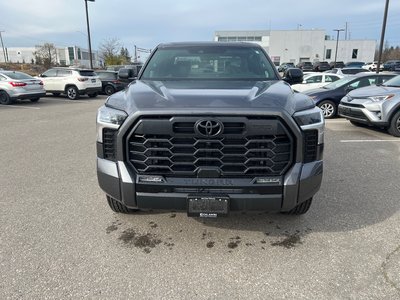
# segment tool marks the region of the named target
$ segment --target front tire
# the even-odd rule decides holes
[[[39,98],[34,98],[29,100],[32,102],[34,102],[34,103],[39,101],[41,99]]]
[[[395,113],[391,120],[388,130],[389,134],[390,134],[396,137],[400,137],[400,110],[396,113]]]
[[[112,210],[117,213],[121,213],[128,214],[138,211],[139,210],[133,209],[131,209],[127,207],[115,199],[107,195],[106,197],[109,205]]]
[[[79,98],[79,94],[78,89],[74,86],[69,86],[66,90],[67,97],[71,100],[75,100]]]
[[[301,215],[306,213],[309,209],[312,203],[312,199],[314,198],[311,198],[301,203],[292,209],[286,212],[282,212],[283,214],[292,215]]]
[[[7,92],[3,91],[0,91],[0,104],[7,105],[9,105],[13,103],[14,102],[10,97]]]
[[[115,88],[113,86],[109,85],[107,85],[104,89],[105,94],[109,96],[113,94],[114,92],[115,94]]]
[[[327,119],[333,118],[336,116],[337,110],[336,104],[329,100],[325,100],[318,104],[318,106],[323,112],[324,117]]]

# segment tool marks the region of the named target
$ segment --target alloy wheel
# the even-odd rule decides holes
[[[325,103],[320,106],[320,107],[323,113],[324,117],[329,117],[333,116],[335,109],[332,104],[328,103]]]

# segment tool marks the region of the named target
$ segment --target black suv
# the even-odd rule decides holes
[[[330,69],[337,68],[344,68],[345,66],[344,62],[342,61],[336,61],[336,63],[333,61],[329,63],[330,67]]]
[[[127,213],[140,209],[186,210],[189,216],[214,217],[227,214],[231,210],[279,211],[291,214],[303,214],[309,209],[314,195],[320,188],[323,169],[322,157],[324,132],[324,119],[321,111],[308,96],[294,92],[288,84],[281,80],[274,65],[262,47],[249,43],[176,43],[159,45],[152,53],[136,80],[129,85],[125,92],[111,95],[97,113],[97,171],[99,184],[105,193],[110,207],[114,212]]]
[[[328,62],[324,61],[320,62],[315,62],[313,65],[313,70],[319,72],[323,72],[331,69],[331,68]]]
[[[116,92],[124,89],[127,85],[127,84],[122,82],[118,77],[118,72],[114,71],[108,71],[104,70],[104,71],[99,70],[101,71],[96,71],[96,73],[99,77],[102,83],[102,93],[107,95],[111,95]]]
[[[308,71],[313,71],[313,64],[310,62],[301,62],[297,64],[296,67],[301,69],[301,70],[305,72]]]

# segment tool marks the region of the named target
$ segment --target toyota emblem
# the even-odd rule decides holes
[[[213,119],[202,119],[198,121],[197,121],[194,126],[196,133],[202,136],[209,137],[216,137],[222,133],[223,131],[223,123],[217,120]]]

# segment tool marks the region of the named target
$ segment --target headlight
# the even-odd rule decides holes
[[[103,128],[108,128],[117,129],[120,127],[127,117],[127,114],[123,111],[118,110],[104,106],[103,106],[99,108],[97,115],[97,140],[98,142],[102,142],[102,132]]]
[[[392,94],[387,94],[389,95],[373,96],[367,98],[375,102],[383,101],[388,100],[394,97],[396,95]]]
[[[293,117],[302,130],[310,130],[314,129],[318,130],[319,135],[318,136],[318,144],[322,144],[324,140],[324,132],[325,122],[322,110],[317,107],[312,108],[314,109],[303,110],[305,111],[296,112],[293,116]]]

